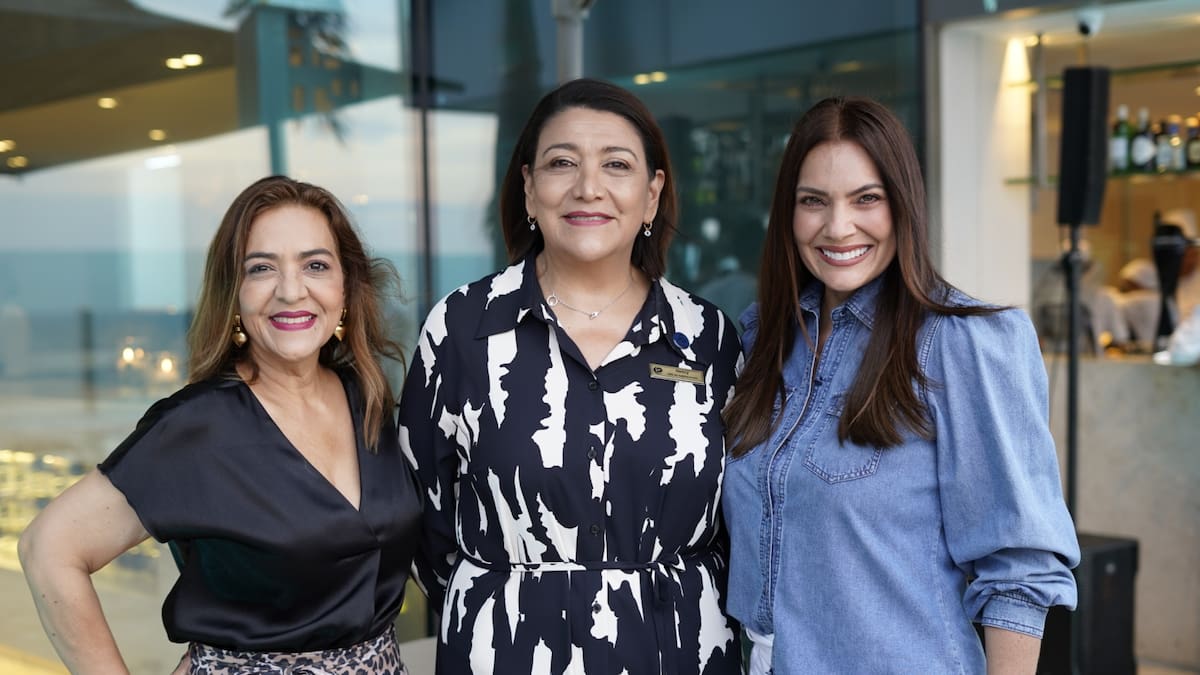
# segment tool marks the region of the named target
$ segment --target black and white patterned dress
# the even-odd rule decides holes
[[[732,390],[740,345],[733,324],[713,306],[662,280],[655,282],[626,336],[594,372],[544,303],[531,258],[455,291],[433,308],[422,330],[401,400],[399,435],[425,489],[424,544],[417,570],[434,606],[441,609],[437,673],[565,673],[582,675],[729,674],[741,672],[737,627],[724,613],[728,554],[718,505],[725,453],[720,412]]]

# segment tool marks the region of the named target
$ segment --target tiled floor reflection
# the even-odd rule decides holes
[[[0,673],[7,675],[66,675],[68,672],[66,668],[59,664],[43,660],[36,657],[25,655],[10,648],[0,645]]]

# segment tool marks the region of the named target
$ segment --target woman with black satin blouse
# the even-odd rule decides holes
[[[334,675],[365,672],[389,675],[404,673],[392,624],[400,609],[420,524],[421,499],[396,439],[392,396],[379,359],[401,354],[385,336],[382,295],[396,274],[386,262],[368,257],[341,204],[326,190],[283,177],[260,179],[240,194],[227,212],[210,247],[201,294],[189,335],[190,384],[150,408],[131,435],[98,467],[48,505],[21,536],[20,556],[44,628],[63,661],[75,673],[127,673],[91,583],[90,574],[148,537],[170,543],[180,564],[180,576],[163,605],[163,620],[170,640],[191,643],[177,673],[286,672],[301,665]]]

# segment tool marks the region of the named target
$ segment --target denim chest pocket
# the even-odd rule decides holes
[[[813,443],[809,447],[804,458],[804,466],[827,483],[834,484],[870,477],[876,473],[883,453],[882,449],[858,445],[851,442],[839,443],[837,439],[837,429],[844,407],[844,394],[836,394],[818,421],[820,428],[815,431]]]

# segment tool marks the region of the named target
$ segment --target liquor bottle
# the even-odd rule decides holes
[[[1184,139],[1181,135],[1180,130],[1182,119],[1179,115],[1172,115],[1168,118],[1167,125],[1167,133],[1170,150],[1168,171],[1184,171],[1187,167],[1186,153],[1185,148]]]
[[[1200,169],[1200,118],[1196,117],[1189,117],[1187,120],[1187,139],[1185,151],[1187,162],[1188,169]]]
[[[1156,149],[1150,126],[1148,109],[1142,106],[1138,113],[1138,128],[1130,143],[1130,167],[1133,172],[1153,172]]]
[[[1109,172],[1117,174],[1126,173],[1130,168],[1130,144],[1134,131],[1128,120],[1128,106],[1120,103],[1117,108],[1116,121],[1110,138],[1109,159]]]
[[[1156,151],[1155,158],[1155,171],[1159,173],[1164,173],[1171,170],[1172,160],[1172,148],[1170,140],[1169,127],[1169,123],[1164,119],[1157,124],[1154,134],[1154,138]]]

